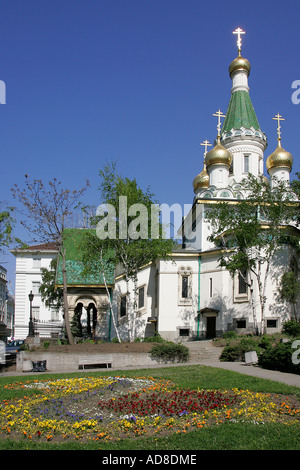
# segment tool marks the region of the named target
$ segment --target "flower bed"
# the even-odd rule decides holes
[[[0,437],[23,438],[33,440],[52,440],[56,441],[80,439],[106,441],[145,435],[159,436],[174,433],[184,433],[190,430],[219,424],[227,421],[263,424],[270,421],[288,424],[299,423],[300,407],[296,400],[278,395],[265,394],[236,389],[230,390],[203,390],[177,389],[171,382],[155,380],[150,377],[135,378],[117,377],[84,377],[80,378],[18,382],[5,387],[17,390],[21,389],[28,394],[20,399],[4,400],[0,405]]]

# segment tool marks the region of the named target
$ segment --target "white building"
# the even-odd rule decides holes
[[[14,307],[14,296],[10,293],[7,280],[7,269],[0,265],[0,340],[4,341],[12,335],[13,329]]]
[[[16,262],[15,301],[15,320],[14,337],[17,339],[23,339],[27,337],[30,314],[30,304],[28,296],[32,290],[34,296],[32,304],[32,315],[34,323],[35,333],[41,337],[50,337],[58,334],[61,330],[63,321],[61,314],[54,309],[48,309],[42,300],[39,290],[42,278],[41,273],[41,268],[49,268],[52,259],[57,258],[57,250],[54,243],[31,246],[25,249],[11,250],[16,257]]]

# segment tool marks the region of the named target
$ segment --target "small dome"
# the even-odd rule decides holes
[[[291,171],[293,163],[293,158],[292,154],[284,150],[281,145],[281,141],[282,140],[278,139],[278,144],[276,149],[267,159],[266,163],[266,167],[268,171],[273,168],[278,167],[285,167],[289,169],[289,171]]]
[[[207,153],[205,159],[206,166],[221,164],[226,165],[230,167],[232,160],[232,156],[230,152],[226,149],[222,145],[220,141],[220,136],[217,136],[217,142],[214,148]]]
[[[231,78],[232,73],[238,70],[245,70],[248,74],[249,77],[251,67],[250,62],[246,59],[241,56],[239,52],[239,54],[238,57],[234,59],[231,63],[229,67],[229,73]]]
[[[207,172],[205,163],[204,162],[204,167],[201,173],[200,173],[195,177],[193,181],[193,185],[194,191],[198,189],[204,188],[208,188],[209,186],[209,176]]]

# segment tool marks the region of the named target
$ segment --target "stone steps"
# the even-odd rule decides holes
[[[223,348],[219,347],[215,347],[210,341],[206,340],[207,341],[195,341],[184,344],[190,349],[190,362],[218,362],[223,349]]]

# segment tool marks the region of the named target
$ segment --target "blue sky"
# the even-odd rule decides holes
[[[267,157],[276,147],[276,122],[271,119],[278,111],[285,119],[282,125],[282,145],[295,156],[292,178],[300,168],[299,144],[300,106],[292,103],[292,82],[300,79],[300,64],[299,1],[251,1],[141,0],[0,0],[1,23],[0,36],[0,79],[6,83],[6,104],[0,106],[0,139],[1,171],[0,200],[12,204],[10,189],[15,183],[23,188],[25,172],[32,179],[38,178],[47,181],[56,176],[69,189],[82,187],[88,178],[92,186],[86,194],[86,201],[95,205],[99,204],[99,171],[107,161],[116,161],[121,174],[136,179],[143,188],[150,186],[160,203],[192,204],[193,194],[192,180],[202,169],[203,149],[199,144],[206,138],[212,143],[216,136],[216,119],[211,115],[220,108],[225,114],[230,97],[231,82],[227,68],[237,54],[235,36],[231,33],[238,25],[244,29],[242,53],[250,62],[252,67],[249,79],[250,95],[261,127],[268,137]],[[11,254],[1,256],[0,262],[9,270],[9,278],[14,278],[14,258]]]

